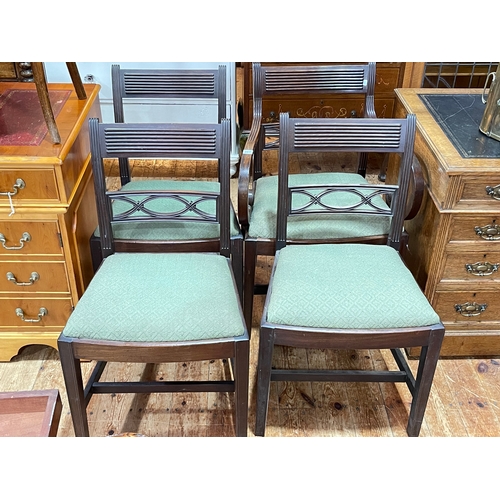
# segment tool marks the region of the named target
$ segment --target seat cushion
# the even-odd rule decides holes
[[[154,222],[141,222],[113,223],[113,234],[116,239],[133,240],[152,240],[156,241],[167,240],[179,240],[214,239],[219,237],[219,225],[201,222],[161,221]],[[155,190],[185,190],[215,192],[219,192],[219,183],[211,181],[191,181],[147,180],[145,181],[132,181],[122,187],[120,191]],[[178,201],[171,199],[162,199],[155,202],[160,205],[159,211],[169,212],[184,209],[185,205]],[[113,213],[118,214],[131,208],[130,204],[116,199],[113,205]],[[215,201],[207,200],[197,205],[197,207],[211,214],[215,214]],[[230,236],[237,236],[240,232],[233,209],[230,224]],[[99,237],[99,227],[93,235]],[[151,203],[150,207],[155,206]]]
[[[414,327],[437,324],[440,320],[396,251],[390,247],[383,245],[357,244],[318,244],[314,245],[291,245],[284,248],[278,254],[267,319],[271,323],[321,328],[364,329]]]
[[[380,216],[358,215],[322,214],[314,215],[295,216],[289,219],[287,236],[291,239],[326,239],[349,238],[384,235],[388,234],[390,223],[390,217]],[[255,196],[249,223],[249,237],[255,238],[276,239],[277,200],[278,194],[278,176],[269,176],[261,178],[256,181]],[[317,184],[369,184],[360,174],[342,173],[314,173],[312,174],[295,174],[289,176],[289,186],[293,186]],[[336,193],[336,201],[338,205],[349,203],[351,195],[344,193]],[[294,196],[293,207],[301,206],[303,200],[298,196]],[[381,206],[386,206],[381,197],[375,202]]]
[[[244,328],[239,305],[227,259],[217,254],[171,253],[117,253],[106,258],[72,313],[63,332],[66,337],[113,341],[144,342],[183,341],[237,337],[243,335]]]

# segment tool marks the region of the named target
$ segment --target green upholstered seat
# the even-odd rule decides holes
[[[440,320],[396,251],[387,246],[360,244],[289,245],[280,251],[268,311],[267,321],[271,323],[321,328],[366,329],[416,327],[437,324]]]
[[[136,342],[156,342],[183,341],[237,337],[244,334],[244,328],[230,270],[226,258],[217,254],[169,253],[117,253],[106,258],[70,317],[63,332],[66,337],[93,340]]]
[[[328,239],[351,238],[384,235],[388,233],[390,222],[390,217],[381,217],[365,215],[351,215],[331,214],[319,215],[295,216],[288,221],[287,235],[288,239]],[[278,196],[278,176],[269,176],[261,178],[256,181],[255,197],[251,214],[248,234],[250,238],[276,239],[277,200]],[[342,173],[314,173],[312,174],[295,174],[289,176],[289,186],[320,184],[369,184],[360,174]],[[343,201],[348,204],[351,195],[344,193],[337,193],[337,203],[341,205]],[[296,208],[301,201],[299,196],[293,196],[293,207]],[[377,205],[385,206],[382,198],[377,198]]]
[[[150,240],[154,241],[169,240],[182,240],[215,239],[219,237],[219,225],[202,222],[161,221],[141,222],[113,223],[113,230],[115,239],[132,240]],[[154,190],[167,190],[206,191],[212,193],[219,193],[219,183],[211,181],[191,181],[148,180],[144,181],[131,181],[119,190],[121,191]],[[186,208],[184,204],[172,199],[164,199],[156,201],[164,212],[180,210]],[[198,208],[211,214],[215,214],[215,201],[210,200],[199,203]],[[130,208],[130,204],[117,200],[113,204],[113,213],[118,214]],[[240,232],[234,213],[231,218],[230,232],[231,236],[237,236]],[[93,235],[99,238],[99,227]],[[154,207],[153,203],[150,208]]]

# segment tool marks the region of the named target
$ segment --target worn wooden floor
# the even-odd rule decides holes
[[[409,409],[410,395],[405,386],[385,383],[273,383],[266,436],[343,436],[347,437],[376,436],[406,436],[405,427]],[[147,436],[233,436],[232,396],[223,394],[123,395],[95,395],[88,408],[91,436],[105,436],[126,433],[137,433]],[[421,437],[456,436],[500,436],[500,356],[496,359],[440,359],[421,433]],[[0,392],[57,388],[62,395],[63,409],[58,436],[74,436],[57,351],[45,346],[27,346],[8,363],[0,363]],[[279,348],[275,352],[275,364],[285,367],[312,366],[320,369],[329,367],[366,368],[394,367],[390,353],[377,351],[344,352]],[[159,365],[110,364],[103,375],[111,379],[125,377],[129,379],[208,376],[212,378],[227,375],[227,362],[211,362]],[[255,303],[251,350],[249,436],[253,436],[255,408],[255,369],[259,337],[257,328],[262,310],[264,296],[256,296]],[[137,162],[132,175],[144,177],[161,176],[161,164],[154,162]],[[189,169],[178,167],[177,176],[207,177],[211,174],[197,163]],[[272,264],[272,258],[259,258],[258,279],[266,279]],[[307,158],[300,166],[301,171],[322,169],[315,159]],[[85,376],[90,373],[94,362],[84,364]],[[232,179],[233,192],[237,186]],[[116,173],[111,169],[108,173],[112,176]]]

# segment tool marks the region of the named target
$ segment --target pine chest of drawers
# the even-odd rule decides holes
[[[98,94],[99,85],[85,85],[87,100],[78,100],[71,84],[49,84],[49,93],[53,92],[62,97],[56,120],[61,137],[61,144],[52,144],[49,133],[44,136],[37,124],[30,124],[39,135],[34,139],[27,136],[17,140],[15,132],[15,106],[23,106],[23,99],[10,103],[11,114],[3,113],[0,131],[4,140],[0,140],[0,361],[9,361],[26,344],[43,344],[57,348],[57,339],[79,298],[92,278],[92,270],[89,246],[89,239],[97,224],[88,132],[88,117],[101,117]],[[36,92],[33,83],[0,83],[0,99],[4,98],[13,90],[27,92]],[[14,125],[10,128],[8,120],[14,120]]]
[[[420,88],[422,89],[397,89],[396,117],[415,112],[417,119],[417,131],[415,153],[423,168],[426,188],[422,206],[416,217],[405,224],[409,237],[405,260],[445,325],[446,333],[441,356],[488,356],[500,355],[500,143],[481,134],[478,128],[484,109],[480,99],[481,90]],[[391,165],[388,172],[388,183],[395,177],[398,168]]]

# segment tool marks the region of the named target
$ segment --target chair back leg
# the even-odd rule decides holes
[[[257,252],[256,243],[248,240],[245,242],[244,259],[244,279],[243,302],[243,310],[248,332],[251,334],[253,307],[254,290],[255,282],[256,258],[257,258],[256,253]]]
[[[231,261],[233,273],[238,291],[239,297],[242,304],[243,300],[243,246],[243,238],[234,238],[231,240],[232,252],[232,256]]]

